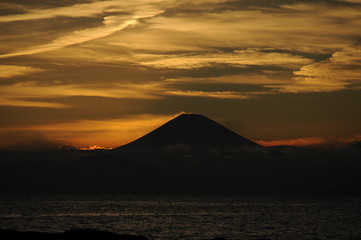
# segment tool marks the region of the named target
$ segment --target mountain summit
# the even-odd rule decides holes
[[[147,149],[157,149],[175,145],[181,145],[197,149],[212,148],[228,148],[245,146],[252,147],[261,147],[258,144],[248,139],[241,136],[218,123],[200,114],[181,114],[153,131],[138,139],[116,149],[132,149],[136,150]]]

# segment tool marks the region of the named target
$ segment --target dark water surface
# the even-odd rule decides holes
[[[361,196],[278,196],[274,195],[260,196],[155,196],[147,195],[143,196],[99,195],[1,195],[0,200],[0,228],[27,231],[61,232],[69,229],[92,228],[120,233],[137,234],[145,235],[152,239],[167,240],[185,239],[189,240],[204,239],[212,239],[216,237],[223,237],[229,239],[274,239],[287,240],[326,239],[361,239]]]

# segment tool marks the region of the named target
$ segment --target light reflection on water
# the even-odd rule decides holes
[[[94,228],[119,233],[138,234],[145,235],[153,239],[165,240],[170,239],[212,239],[216,237],[224,237],[228,239],[285,239],[289,240],[318,239],[350,239],[361,238],[361,197],[321,196],[162,196],[135,196],[101,195],[97,196],[85,195],[45,195],[23,196],[0,196],[0,228],[7,229],[56,232],[80,228]]]

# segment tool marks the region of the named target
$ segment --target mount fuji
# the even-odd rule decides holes
[[[197,149],[217,148],[219,149],[241,147],[247,146],[248,147],[262,147],[262,146],[236,133],[213,120],[200,114],[181,114],[158,128],[134,141],[115,149],[119,150],[124,149],[131,150],[135,150],[158,149],[170,146],[180,145]]]

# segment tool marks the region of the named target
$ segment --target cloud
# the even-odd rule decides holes
[[[244,94],[232,91],[221,91],[217,92],[203,91],[186,91],[177,90],[173,91],[166,91],[162,93],[165,95],[172,96],[191,97],[201,97],[210,98],[229,99],[247,99],[255,97],[248,93],[249,94]]]
[[[191,12],[175,14],[170,16],[159,16],[149,20],[151,29],[167,31],[171,33],[181,33],[187,38],[191,33],[199,39],[190,44],[205,48],[206,47],[265,47],[284,48],[313,51],[317,49],[334,49],[349,41],[346,36],[350,34],[354,34],[359,35],[356,30],[355,25],[361,24],[356,21],[349,24],[344,24],[344,22],[333,22],[329,17],[321,15],[323,10],[321,8],[312,13],[305,11],[295,14],[291,13],[287,10],[275,12],[268,9],[256,10],[232,10],[216,12],[196,13]],[[344,11],[343,20],[354,19],[358,9],[338,7],[336,11]],[[349,12],[352,17],[347,17]],[[328,43],[327,48],[324,43]],[[322,24],[322,28],[318,27]]]
[[[145,54],[136,56],[142,65],[149,66],[156,68],[190,69],[192,69],[222,65],[228,65],[242,68],[251,65],[281,65],[292,68],[292,67],[305,64],[312,62],[310,59],[285,53],[270,53],[262,52],[257,49],[247,49],[243,50],[236,50],[231,53],[226,53],[222,52],[218,53],[203,53],[176,55],[155,55]],[[152,58],[159,58],[153,61]]]
[[[357,135],[350,137],[328,138],[316,137],[300,138],[292,139],[270,140],[258,140],[256,141],[257,143],[267,147],[278,146],[298,146],[302,147],[307,146],[343,146],[348,143],[356,141],[361,141],[361,135]]]
[[[342,1],[352,3],[360,3],[361,5],[361,0],[340,0]]]
[[[361,81],[361,45],[353,45],[345,48],[333,54],[329,59],[304,66],[299,70],[294,72],[297,77],[294,78],[294,84],[284,85],[280,87],[280,92],[328,92],[340,90],[347,88],[352,88],[352,84],[360,85]]]
[[[354,6],[338,5],[335,6],[334,4],[328,4],[324,2],[319,3],[315,2],[316,3],[302,3],[287,5],[283,5],[281,6],[282,8],[297,11],[302,14],[308,14],[317,13],[318,17],[339,18],[344,20],[348,20],[357,19],[361,16],[361,14],[358,8]]]
[[[311,137],[309,138],[304,138],[290,139],[272,140],[266,141],[268,140],[261,140],[255,141],[259,144],[266,147],[279,146],[306,146],[323,144],[328,140],[324,138]]]
[[[0,58],[6,58],[10,57],[26,55],[30,55],[45,52],[55,50],[76,44],[78,44],[99,38],[107,36],[117,31],[124,29],[129,26],[136,23],[135,19],[131,20],[126,20],[122,22],[115,23],[110,19],[108,18],[104,20],[105,27],[99,27],[90,29],[80,30],[73,33],[56,39],[50,43],[30,48],[26,50],[19,51],[7,54],[0,55]],[[106,24],[107,21],[113,22],[110,24]]]
[[[217,11],[212,9],[202,12],[196,12],[191,10],[183,11],[177,8],[183,2],[177,2],[180,4],[173,7],[168,6],[163,8],[165,14],[159,14],[144,21],[142,26],[115,33],[99,42],[99,44],[110,44],[113,48],[120,47],[126,48],[134,54],[135,60],[143,64],[166,67],[170,65],[175,68],[184,69],[184,64],[179,63],[185,59],[197,63],[202,60],[195,61],[196,57],[202,58],[205,52],[210,56],[216,54],[215,49],[220,48],[239,49],[239,51],[251,51],[257,48],[266,50],[270,48],[289,51],[292,56],[292,52],[314,53],[330,53],[352,43],[361,34],[357,30],[361,25],[358,14],[360,9],[353,7],[327,5],[327,9],[319,4],[308,4],[306,9],[314,9],[314,11],[300,10],[296,11],[290,7],[299,5],[286,5],[275,12],[275,8],[256,8],[244,10],[238,9],[233,5],[225,5],[225,9]],[[158,62],[157,55],[165,60]],[[148,57],[149,61],[143,62],[144,58]],[[325,8],[329,14],[324,16]],[[343,13],[333,17],[339,11]],[[209,8],[216,7],[209,3]],[[150,58],[152,54],[154,59]]]
[[[286,108],[283,112],[275,106],[291,104],[287,100],[304,94],[280,94],[285,93],[331,92],[343,89],[355,89],[359,87],[360,71],[359,61],[360,51],[357,43],[361,36],[361,6],[344,1],[263,1],[245,1],[202,0],[196,1],[138,0],[130,1],[116,0],[94,1],[83,3],[76,1],[35,1],[26,1],[20,6],[9,6],[15,11],[8,11],[0,17],[2,33],[0,51],[2,68],[8,71],[1,71],[0,106],[24,106],[29,116],[32,107],[50,108],[41,111],[56,112],[68,121],[72,118],[82,119],[86,116],[66,115],[71,111],[76,111],[93,99],[87,108],[87,117],[94,117],[90,112],[106,117],[113,116],[121,109],[133,107],[132,104],[122,102],[118,105],[120,99],[131,99],[141,105],[136,111],[140,112],[181,110],[189,105],[198,111],[221,112],[230,116],[239,108],[249,105],[248,113],[257,114],[255,110],[281,116],[300,106]],[[257,99],[257,101],[234,101],[234,105],[223,109],[224,99]],[[115,104],[105,111],[104,106],[96,102],[103,98],[115,100],[107,105]],[[255,131],[264,136],[269,125],[261,128],[259,123],[255,123]],[[357,110],[357,100],[348,107]],[[309,114],[305,111],[293,114],[299,116]],[[313,111],[313,115],[329,113]],[[262,101],[260,95],[272,102]],[[9,109],[20,109],[20,107],[2,107]],[[292,125],[285,133],[293,131]],[[45,122],[46,116],[38,116]],[[313,99],[316,95],[306,94]],[[218,109],[214,108],[213,103],[217,103]],[[12,118],[20,119],[15,113]],[[351,116],[348,122],[354,122]]]
[[[33,9],[26,13],[0,16],[0,22],[25,21],[40,19],[53,18],[61,16],[64,17],[88,17],[98,15],[100,15],[105,9],[121,5],[125,6],[122,3],[122,1],[116,0],[109,0],[107,1],[97,1],[90,3],[84,3],[76,4],[69,6],[53,8],[43,9]]]
[[[156,99],[161,97],[157,94],[164,89],[163,87],[157,83],[131,84],[133,83],[121,84],[110,84],[99,87],[98,84],[55,84],[53,83],[46,85],[35,82],[28,82],[24,83],[19,83],[12,85],[5,85],[0,88],[0,105],[11,106],[22,106],[45,107],[53,107],[57,108],[62,107],[71,107],[71,105],[67,105],[49,102],[44,102],[40,100],[43,98],[51,98],[75,96],[92,96],[116,98],[148,99]]]
[[[229,2],[233,2],[236,0],[180,0],[178,1],[181,6],[183,4],[188,5],[201,5],[216,4]]]
[[[75,32],[60,37],[47,44],[41,45],[24,50],[18,51],[11,53],[0,55],[0,58],[5,58],[24,55],[30,55],[50,51],[81,43],[108,36],[116,32],[124,29],[132,25],[137,24],[137,20],[143,18],[151,17],[157,15],[163,11],[156,9],[145,6],[147,7],[136,9],[132,14],[123,16],[124,15],[116,16],[105,16],[103,19],[103,26],[75,31]]]
[[[4,14],[24,13],[27,12],[27,9],[23,6],[19,4],[13,3],[4,2],[0,2],[0,7],[2,16]]]
[[[30,74],[44,71],[44,70],[39,68],[28,66],[9,65],[0,65],[0,78],[10,78],[18,76],[26,75]]]
[[[283,84],[289,82],[288,76],[283,76],[283,71],[279,70],[262,70],[256,69],[254,73],[248,73],[227,75],[227,74],[217,77],[186,77],[168,78],[164,80],[164,83],[168,83],[172,85],[175,84],[186,84],[190,85],[199,84],[205,84],[209,85],[214,84],[248,84],[255,85],[278,84]]]
[[[8,97],[6,96],[2,96],[0,99],[1,99],[0,106],[16,106],[29,107],[48,108],[65,108],[70,106],[68,105],[67,105],[59,103],[53,103],[49,102],[37,101],[36,99],[32,100],[25,100],[17,99],[13,96]]]

